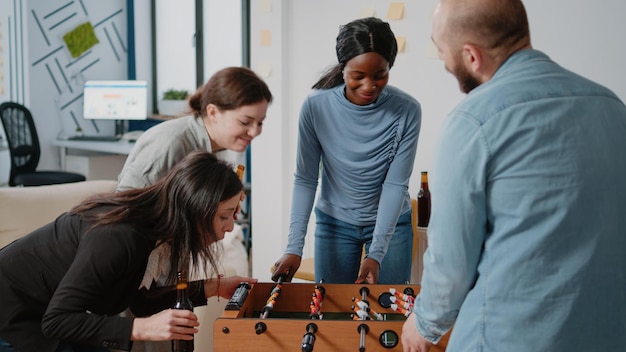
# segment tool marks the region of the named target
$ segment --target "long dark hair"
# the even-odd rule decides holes
[[[159,243],[168,242],[171,248],[170,263],[171,272],[168,278],[169,283],[174,282],[177,270],[187,270],[192,262],[194,270],[199,270],[200,256],[209,262],[214,272],[217,272],[218,247],[211,245],[219,240],[213,226],[213,220],[216,215],[219,203],[240,194],[243,188],[242,184],[232,166],[204,150],[197,150],[190,153],[172,168],[166,176],[151,186],[119,192],[98,195],[86,200],[74,208],[70,212],[79,215],[95,227],[121,223],[131,224],[141,234]],[[103,213],[92,210],[104,206],[112,207]],[[201,268],[208,274],[207,266]]]
[[[343,83],[343,70],[346,63],[353,58],[364,53],[373,52],[377,53],[384,57],[389,63],[389,68],[393,67],[397,53],[397,43],[394,35],[388,23],[374,17],[369,17],[352,21],[345,25],[341,26],[336,42],[336,52],[338,60],[338,64],[332,67],[324,73],[317,83],[313,85],[312,89],[326,89],[335,87]]]
[[[193,114],[197,117],[201,117],[206,116],[206,108],[209,104],[213,104],[221,111],[237,109],[242,106],[248,105],[260,102],[264,100],[271,104],[272,100],[272,95],[266,83],[251,70],[244,67],[228,67],[218,71],[202,86],[189,98],[189,106]]]

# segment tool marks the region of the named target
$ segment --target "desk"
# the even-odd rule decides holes
[[[84,151],[96,152],[108,154],[117,154],[125,156],[128,155],[134,146],[134,142],[130,142],[126,140],[112,141],[87,141],[65,140],[58,139],[51,142],[54,146],[59,147],[61,168],[66,171],[67,167],[67,158],[69,149],[74,149]]]

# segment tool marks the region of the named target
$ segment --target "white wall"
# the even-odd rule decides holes
[[[242,12],[241,1],[225,0],[205,0],[203,4],[204,16],[204,77],[206,81],[217,71],[225,67],[242,65]]]
[[[23,39],[26,35],[26,25],[22,19],[22,15],[25,10],[25,6],[20,6],[23,2],[16,2],[12,0],[0,0],[0,102],[12,101],[23,103],[28,103],[28,95],[26,89],[28,78],[28,70],[25,68],[28,55],[28,48]],[[8,183],[10,168],[10,157],[5,135],[0,122],[0,186],[7,185]]]
[[[151,17],[150,19],[151,7],[150,0],[133,0],[134,14],[135,52],[135,75],[137,80],[146,80],[149,88],[148,101],[148,112],[152,114],[153,98],[152,100],[151,87],[153,86],[151,69],[152,71],[151,34]]]
[[[156,47],[157,60],[158,98],[162,97],[163,92],[169,89],[185,89],[191,92],[196,90],[196,49],[194,44],[195,24],[195,0],[179,0],[175,1],[165,0],[156,0],[156,35],[158,39]]]
[[[157,58],[158,94],[157,98],[161,98],[163,92],[171,88],[178,89],[184,89],[193,92],[198,88],[196,82],[196,48],[194,44],[195,28],[195,0],[172,1],[168,0],[156,0],[156,6]],[[208,80],[212,74],[222,68],[229,66],[240,66],[242,62],[241,2],[229,0],[204,0],[203,5],[204,82]],[[149,41],[150,33],[136,33],[139,39]],[[149,27],[149,20],[136,15],[142,22],[146,20]],[[149,75],[149,71],[142,67],[143,75]]]
[[[348,0],[336,1],[272,0],[269,13],[261,6],[268,1],[251,0],[251,43],[252,67],[259,72],[267,72],[267,67],[271,67],[271,73],[266,79],[276,99],[269,110],[263,133],[252,145],[252,190],[253,274],[264,281],[269,280],[271,266],[285,248],[289,221],[291,186],[295,164],[297,121],[300,105],[321,72],[330,65],[336,63],[334,48],[339,25],[364,16],[368,8],[373,8],[377,17],[385,18],[389,4],[397,1]],[[593,2],[582,0],[526,0],[534,47],[545,52],[564,66],[606,85],[617,93],[622,99],[626,99],[626,73],[621,62],[626,54],[621,37],[626,31],[626,22],[621,18],[626,11],[626,3],[616,0]],[[430,39],[431,15],[436,4],[436,0],[406,1],[403,20],[388,20],[396,35],[406,37],[406,51],[399,54],[390,74],[390,83],[412,94],[422,103],[423,119],[413,177],[410,186],[410,194],[416,194],[419,186],[419,171],[431,169],[432,154],[443,117],[463,98],[453,77],[445,71],[442,62],[438,61]],[[272,36],[271,46],[260,46],[260,30],[270,29]],[[305,256],[312,256],[312,235],[308,234]]]

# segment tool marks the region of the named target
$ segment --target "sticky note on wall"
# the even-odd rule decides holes
[[[259,4],[260,10],[260,12],[265,13],[270,13],[272,9],[272,1],[270,0],[261,0]]]
[[[406,37],[402,36],[396,36],[397,45],[398,51],[398,53],[402,53],[405,52],[406,41]]]
[[[263,46],[271,46],[271,30],[265,29],[260,31],[260,45]]]
[[[399,20],[403,18],[404,10],[405,5],[404,2],[394,2],[389,5],[389,7],[386,18],[390,20]]]

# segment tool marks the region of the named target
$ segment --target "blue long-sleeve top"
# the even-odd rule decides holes
[[[408,185],[412,173],[421,123],[421,107],[418,101],[406,93],[392,86],[386,86],[374,103],[364,106],[354,105],[345,96],[345,84],[334,88],[312,92],[304,102],[300,113],[297,158],[292,200],[290,229],[285,253],[301,255],[307,228],[318,184],[318,179],[321,173],[321,187],[316,206],[323,212],[339,220],[358,226],[375,224],[373,239],[368,256],[380,263],[384,257],[399,216],[410,209],[410,197],[408,193]]]

